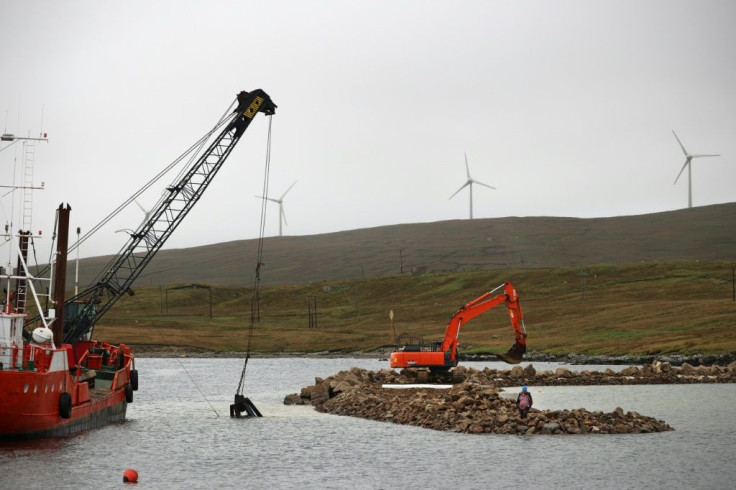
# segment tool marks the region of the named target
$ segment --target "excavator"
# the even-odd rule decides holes
[[[443,340],[426,345],[420,344],[407,344],[390,355],[390,368],[428,368],[433,378],[440,379],[447,377],[442,375],[449,373],[450,369],[458,365],[457,351],[459,334],[462,326],[469,321],[479,315],[502,303],[506,304],[515,335],[515,341],[511,348],[505,353],[495,354],[502,360],[510,364],[516,364],[520,363],[526,350],[526,340],[527,336],[519,296],[515,287],[509,282],[505,282],[496,288],[483,294],[459,308],[451,318],[446,328]],[[502,288],[502,293],[493,295]]]

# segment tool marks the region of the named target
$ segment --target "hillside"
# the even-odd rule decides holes
[[[648,355],[665,353],[696,354],[736,353],[736,308],[733,263],[688,261],[590,267],[587,277],[579,276],[580,268],[545,268],[509,269],[452,273],[399,274],[338,281],[273,286],[260,289],[260,321],[254,331],[253,350],[261,353],[374,351],[392,344],[394,335],[441,339],[448,319],[458,307],[508,280],[520,291],[530,350],[555,354],[570,353]],[[97,326],[97,337],[130,344],[139,352],[147,347],[171,346],[184,351],[200,348],[218,351],[244,351],[247,347],[252,291],[246,288],[218,287],[209,290],[139,287],[134,296],[123,296]],[[499,352],[509,348],[514,339],[506,308],[502,305],[465,324],[459,340],[461,353]]]
[[[264,285],[308,283],[415,272],[454,272],[498,269],[527,268],[586,267],[596,264],[626,264],[677,260],[736,261],[736,202],[646,215],[586,219],[549,217],[513,217],[395,225],[308,236],[265,238],[261,280]],[[157,286],[178,283],[198,283],[226,286],[247,286],[252,284],[256,260],[257,240],[241,240],[193,248],[161,250],[136,283],[136,287]],[[80,285],[88,284],[111,257],[97,257],[80,260]],[[73,267],[69,267],[68,284],[73,284]]]

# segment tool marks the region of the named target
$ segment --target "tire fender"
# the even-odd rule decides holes
[[[59,415],[64,419],[68,419],[71,417],[72,407],[72,399],[70,393],[66,392],[61,392],[59,400]]]

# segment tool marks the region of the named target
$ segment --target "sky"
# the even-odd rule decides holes
[[[296,181],[284,200],[284,235],[301,236],[396,224],[469,219],[468,188],[449,199],[466,181],[465,154],[472,178],[496,188],[473,188],[473,218],[520,216],[608,217],[669,211],[688,207],[687,171],[672,185],[686,159],[672,133],[674,129],[690,153],[720,153],[719,157],[692,160],[693,206],[736,202],[736,2],[716,0],[489,0],[255,1],[233,0],[189,1],[3,0],[0,4],[0,111],[3,132],[34,136],[46,131],[49,141],[34,145],[34,182],[45,189],[33,192],[33,229],[52,235],[54,210],[62,201],[72,206],[71,227],[88,231],[212,128],[241,90],[264,89],[279,107],[271,120],[269,196],[277,198]],[[260,113],[206,192],[163,248],[182,248],[258,237],[266,160],[269,118]],[[82,257],[116,253],[127,239],[115,230],[138,227],[145,214],[134,205],[80,248]],[[6,185],[19,184],[23,161],[23,145],[0,145],[0,164]],[[6,224],[20,208],[18,193],[3,192],[1,218]],[[265,236],[279,235],[278,206],[267,206]],[[150,209],[172,177],[138,200],[141,207]]]

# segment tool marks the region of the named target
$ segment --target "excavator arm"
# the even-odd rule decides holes
[[[108,266],[98,281],[66,301],[74,313],[65,324],[64,342],[73,344],[91,332],[97,322],[115,303],[124,294],[133,294],[131,288],[133,283],[200,198],[218,171],[226,160],[257,113],[273,115],[277,107],[263,90],[259,89],[250,92],[242,91],[237,96],[237,107],[224,122],[224,127],[188,169],[188,170],[167,188],[165,193],[138,228],[130,234],[129,240]]]
[[[526,336],[519,296],[514,286],[509,281],[495,289],[484,294],[461,307],[453,316],[447,325],[441,348],[442,352],[449,352],[453,365],[457,365],[457,349],[458,339],[461,327],[470,320],[502,303],[506,304],[511,323],[514,329],[515,337],[514,346],[504,356],[512,357],[512,352],[520,359],[514,363],[520,362],[521,356],[525,352]],[[493,296],[500,288],[504,288],[504,293]]]
[[[431,370],[446,370],[458,365],[457,353],[458,341],[461,328],[468,321],[500,304],[505,303],[515,335],[515,342],[507,352],[496,355],[507,363],[517,364],[521,361],[526,348],[526,332],[523,319],[523,314],[517,290],[509,281],[492,290],[487,292],[459,308],[448,323],[443,340],[438,349],[430,351],[421,351],[400,350],[391,354],[391,367],[425,367]],[[495,294],[501,287],[504,291],[500,294]]]

